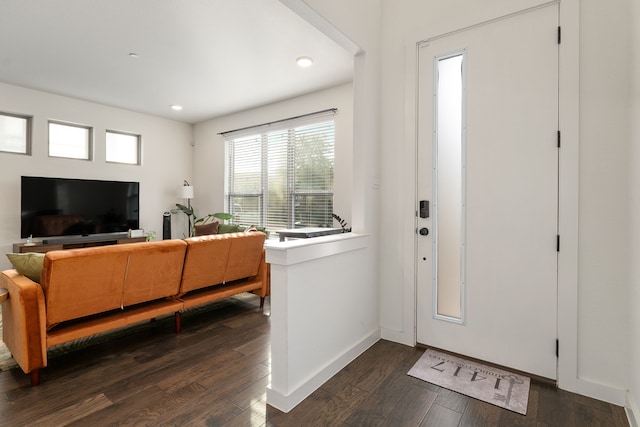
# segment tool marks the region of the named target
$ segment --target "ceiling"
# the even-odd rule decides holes
[[[0,82],[72,97],[116,107],[192,123],[301,95],[351,81],[353,72],[353,56],[277,0],[0,0]],[[301,56],[313,57],[314,63],[310,68],[298,68],[295,59]],[[182,111],[170,110],[172,104],[183,105]]]

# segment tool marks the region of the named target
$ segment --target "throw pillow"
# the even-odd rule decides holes
[[[218,234],[232,233],[237,232],[242,232],[244,229],[244,227],[239,226],[235,224],[219,224],[218,230]]]
[[[219,221],[216,221],[211,223],[202,225],[198,225],[194,226],[195,232],[195,236],[201,236],[205,235],[218,234]]]
[[[18,254],[14,253],[6,254],[8,258],[17,272],[27,277],[35,282],[40,283],[40,276],[44,258],[44,254],[40,253],[22,253]]]
[[[244,232],[252,232],[257,231],[266,234],[266,238],[268,239],[270,234],[264,227],[257,227],[254,225],[250,225],[249,227],[245,228]]]

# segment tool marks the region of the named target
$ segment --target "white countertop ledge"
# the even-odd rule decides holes
[[[302,239],[292,239],[281,242],[275,239],[270,239],[265,242],[264,246],[266,250],[266,262],[275,265],[291,265],[305,262],[342,253],[356,250],[364,248],[369,244],[369,235],[350,232],[339,234]]]

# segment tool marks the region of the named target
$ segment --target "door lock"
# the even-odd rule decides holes
[[[423,227],[418,230],[418,233],[423,236],[427,236],[429,233],[429,232],[428,228],[424,227]]]
[[[419,203],[419,217],[422,218],[429,218],[429,201],[427,200],[421,200]]]

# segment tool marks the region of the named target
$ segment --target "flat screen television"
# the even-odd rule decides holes
[[[139,182],[130,182],[22,176],[21,181],[21,238],[34,237],[93,236],[127,232],[131,229],[139,229]]]

